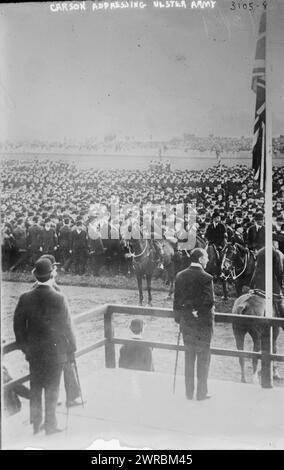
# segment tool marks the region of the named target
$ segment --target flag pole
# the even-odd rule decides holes
[[[265,222],[266,260],[265,264],[266,306],[266,317],[273,317],[273,284],[272,286],[273,275],[272,230],[273,221],[272,218],[272,120],[271,97],[271,85],[272,68],[271,45],[271,23],[269,13],[270,4],[267,4],[266,15],[266,52],[265,56],[266,74],[266,83],[265,87],[266,99],[266,120],[265,131],[266,161],[265,196]]]

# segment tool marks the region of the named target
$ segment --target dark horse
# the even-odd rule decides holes
[[[234,304],[232,313],[239,315],[260,316],[265,316],[265,291],[256,287],[255,289],[237,298]],[[248,332],[253,341],[253,350],[258,353],[261,348],[261,343],[262,329],[260,325],[255,323],[253,320],[248,319],[241,322],[233,321],[232,326],[237,348],[239,350],[244,350],[244,344],[245,336]],[[274,306],[273,311],[273,316],[284,317],[284,302],[281,291],[281,285],[277,285],[277,278],[283,274],[282,253],[277,250],[273,249],[273,302]],[[263,248],[258,252],[254,277],[256,279],[262,278],[265,285],[265,275],[263,257],[265,260],[265,249]],[[273,329],[273,354],[277,351],[276,343],[279,333],[279,327],[275,326]],[[240,357],[239,360],[241,368],[241,381],[246,383],[245,373],[244,358]],[[253,359],[253,380],[256,384],[258,380],[257,373],[257,359]],[[280,379],[280,376],[275,366],[274,369],[274,378]]]
[[[174,242],[164,239],[160,244],[160,256],[162,263],[167,275],[167,281],[169,285],[169,292],[166,300],[171,300],[172,296],[174,292],[174,283],[176,275],[178,272],[188,267],[190,263],[190,252],[186,250],[177,250]],[[196,236],[194,248],[205,248],[206,244],[207,243],[198,236]]]
[[[137,279],[139,294],[139,304],[142,305],[143,303],[143,285],[142,283],[144,275],[146,277],[146,281],[148,294],[148,303],[151,307],[152,303],[151,282],[155,266],[154,259],[154,249],[151,244],[149,240],[140,238],[138,239],[131,238],[129,241],[129,256],[132,257],[133,265],[133,269],[135,273]]]
[[[223,251],[222,261],[221,265],[221,269],[222,275],[225,280],[232,280],[235,286],[236,290],[237,297],[239,297],[242,293],[243,286],[250,286],[252,278],[255,268],[255,257],[251,251],[247,248],[237,243],[234,244],[228,243],[225,247]]]
[[[228,300],[227,279],[223,276],[222,269],[221,270],[223,254],[224,249],[220,252],[219,252],[214,244],[209,244],[206,246],[206,250],[208,255],[208,263],[206,267],[206,272],[207,272],[213,276],[214,281],[219,280],[221,281],[223,289],[223,296],[224,300]]]

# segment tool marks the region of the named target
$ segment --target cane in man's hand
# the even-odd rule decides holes
[[[80,383],[78,370],[77,365],[75,358],[74,356],[74,361],[73,361],[75,373],[77,382],[79,389],[80,395],[82,406],[83,408],[84,406],[84,401],[82,393],[81,385]]]
[[[177,343],[176,357],[175,364],[174,374],[173,389],[173,394],[175,394],[176,380],[177,369],[178,361],[179,347],[180,343],[181,331],[180,326],[179,329]]]

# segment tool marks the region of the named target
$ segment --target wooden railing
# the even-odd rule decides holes
[[[124,344],[136,342],[133,340],[115,337],[114,333],[113,316],[117,314],[126,314],[130,316],[138,315],[173,319],[174,315],[171,309],[146,307],[130,306],[115,304],[107,304],[87,311],[74,317],[73,322],[75,325],[94,318],[94,316],[102,315],[104,322],[104,339],[97,342],[76,352],[76,358],[99,348],[104,347],[105,351],[105,366],[108,368],[116,368],[116,363],[115,344]],[[256,358],[261,360],[261,384],[263,388],[269,388],[273,387],[272,366],[273,361],[284,362],[284,355],[272,354],[272,326],[279,326],[284,328],[284,319],[263,317],[215,313],[215,323],[232,323],[232,320],[242,323],[241,322],[249,320],[261,325],[262,331],[261,352],[239,351],[234,349],[216,348],[211,348],[211,353],[215,355],[234,357]],[[156,349],[177,350],[184,351],[185,347],[175,344],[163,342],[144,341],[140,342]],[[29,380],[29,374],[25,376],[14,380],[5,385],[5,388],[11,388],[17,384],[23,383]],[[17,344],[13,342],[3,346],[3,354],[7,354],[18,349]]]

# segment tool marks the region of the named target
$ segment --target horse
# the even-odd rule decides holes
[[[190,264],[190,251],[186,250],[178,250],[174,248],[176,242],[164,239],[160,245],[161,254],[161,258],[163,266],[166,271],[167,275],[167,280],[169,284],[169,292],[166,300],[171,300],[172,296],[174,292],[174,284],[175,278],[177,273],[182,270],[187,268]],[[205,248],[206,244],[205,240],[200,237],[196,235],[194,248]]]
[[[232,313],[238,315],[250,315],[263,317],[265,314],[265,293],[256,291],[252,291],[242,295],[236,299],[233,308]],[[248,319],[245,321],[240,322],[233,320],[232,324],[236,345],[238,350],[244,350],[244,345],[245,335],[248,333],[251,337],[253,341],[253,351],[258,352],[261,350],[261,341],[262,329],[260,325],[255,325],[253,320]],[[279,327],[275,326],[273,329],[273,353],[276,354],[277,350],[276,342],[279,335]],[[253,370],[253,382],[258,384],[257,370],[258,358],[252,358]],[[244,358],[240,356],[239,361],[241,369],[241,381],[246,384]],[[279,373],[276,367],[274,365],[273,370],[274,378],[280,379]],[[275,307],[273,310],[273,316],[277,316]]]
[[[232,280],[235,286],[236,290],[237,298],[242,294],[242,290],[244,286],[250,286],[253,275],[255,268],[255,256],[248,248],[241,245],[237,243],[233,244],[229,243],[224,247],[221,265],[221,271],[223,279],[228,280]]]
[[[150,240],[146,239],[138,238],[140,239],[131,238],[128,243],[129,247],[129,257],[132,257],[133,269],[135,273],[137,279],[139,294],[139,305],[142,306],[143,302],[143,277],[146,276],[146,282],[148,294],[148,305],[152,307],[151,282],[155,266],[154,257],[154,250],[151,245]]]
[[[172,296],[174,292],[174,283],[176,274],[179,270],[181,259],[180,255],[174,247],[175,243],[172,242],[166,239],[159,243],[160,251],[160,257],[162,266],[166,273],[167,277],[167,282],[169,285],[169,292],[166,300],[171,300]]]
[[[100,268],[104,263],[108,270],[113,269],[114,273],[120,273],[124,259],[125,254],[123,245],[119,230],[108,222],[100,223],[100,227],[96,224],[89,224],[88,229],[88,235],[90,239],[95,241],[96,247],[103,259],[98,268],[98,273]]]
[[[213,244],[207,244],[205,249],[206,249],[208,256],[208,262],[206,268],[205,267],[206,272],[212,275],[214,280],[218,280],[217,279],[221,280],[222,285],[223,289],[223,299],[226,300],[228,299],[227,280],[222,274],[222,270],[221,269],[224,247],[220,253],[219,253],[215,245]]]
[[[237,298],[233,307],[232,313],[238,315],[258,316],[261,317],[265,316],[265,291],[256,287],[255,289]],[[253,351],[258,352],[261,348],[261,341],[262,329],[260,325],[253,322],[253,320],[248,319],[241,322],[233,320],[232,324],[236,345],[238,350],[244,350],[244,344],[245,336],[248,332],[253,341]],[[273,250],[273,292],[273,316],[284,317],[284,301],[281,290],[281,284],[278,289],[280,293],[276,293],[277,289],[276,281],[277,271],[281,267],[283,275],[283,261],[282,253],[277,250]],[[265,273],[263,268],[265,264],[262,259],[265,255],[265,248],[258,252],[254,277],[262,277],[265,281]],[[273,353],[277,352],[276,344],[279,333],[279,326],[273,327]],[[246,381],[244,363],[244,358],[239,358],[241,370],[241,381],[245,383]],[[253,382],[257,384],[257,366],[258,360],[254,358],[252,361],[253,365]],[[274,367],[274,378],[279,379],[281,378],[276,367]],[[262,260],[260,264],[257,263],[261,255]]]

